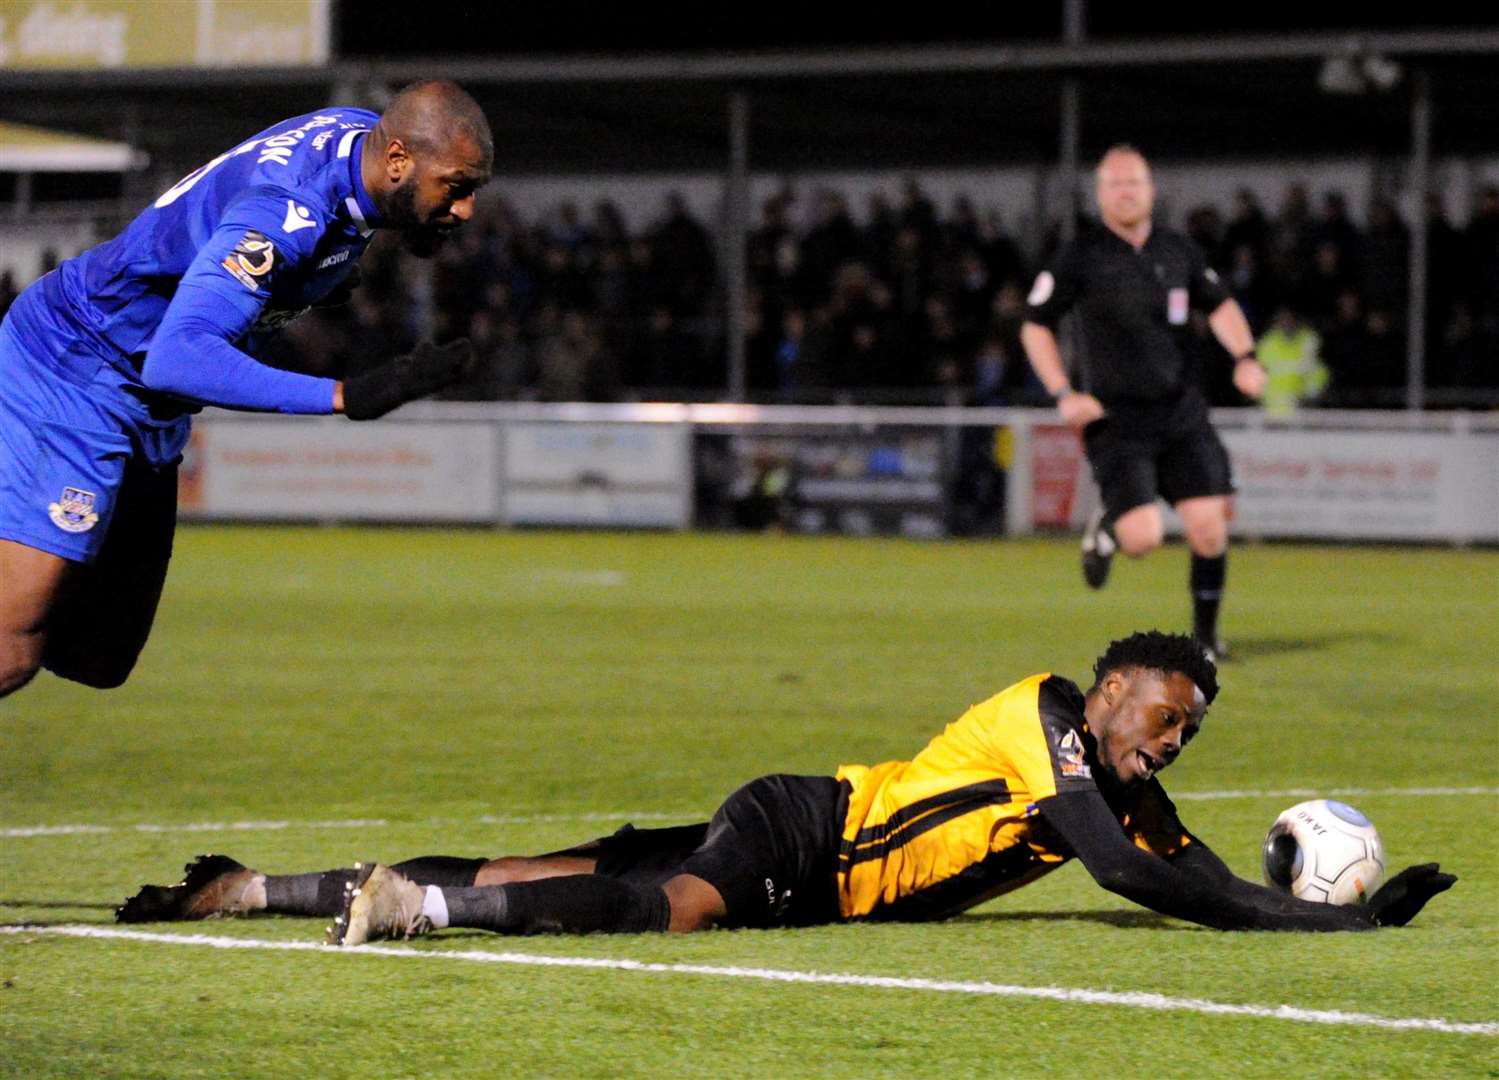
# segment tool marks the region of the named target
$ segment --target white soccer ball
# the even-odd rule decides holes
[[[1321,798],[1295,805],[1281,814],[1266,837],[1263,858],[1266,885],[1286,891],[1301,899],[1341,905],[1366,901],[1381,882],[1385,873],[1383,848],[1379,834],[1367,817],[1346,803]]]

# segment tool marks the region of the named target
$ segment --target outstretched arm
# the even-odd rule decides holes
[[[1438,873],[1434,864],[1411,868],[1396,876],[1364,906],[1339,906],[1305,901],[1240,879],[1199,840],[1167,860],[1135,846],[1125,835],[1098,791],[1078,791],[1044,800],[1038,805],[1045,820],[1058,832],[1101,886],[1155,911],[1218,929],[1302,930],[1307,931],[1365,930],[1408,922],[1431,896],[1450,887],[1456,877]]]
[[[1272,916],[1294,914],[1306,908],[1323,909],[1336,906],[1299,900],[1288,893],[1277,890],[1237,877],[1223,861],[1195,836],[1192,843],[1167,859],[1168,863],[1179,872],[1209,883],[1211,887],[1241,904]],[[1346,908],[1357,913],[1357,908]]]
[[[328,413],[334,411],[334,380],[278,370],[262,364],[240,347],[271,300],[273,284],[312,258],[322,229],[298,227],[287,234],[284,221],[294,193],[268,187],[249,190],[229,206],[184,273],[147,350],[141,376],[146,386],[200,403],[245,410],[290,413]]]
[[[1452,887],[1457,879],[1455,875],[1441,873],[1436,862],[1409,867],[1394,876],[1370,897],[1365,907],[1372,923],[1379,927],[1402,926],[1409,922],[1433,896]],[[1245,902],[1267,910],[1287,911],[1305,903],[1279,890],[1266,887],[1237,877],[1207,845],[1194,836],[1193,843],[1169,858],[1170,864],[1185,872],[1205,877]]]
[[[234,409],[299,414],[325,414],[341,410],[340,387],[334,380],[275,369],[259,362],[234,344],[249,331],[263,301],[232,301],[217,290],[185,282],[174,297],[147,353],[141,376],[147,386],[191,401]]]
[[[258,189],[234,204],[199,251],[180,282],[143,360],[142,379],[147,387],[203,404],[253,411],[324,414],[341,411],[352,419],[372,419],[463,378],[472,364],[472,349],[465,340],[438,347],[424,342],[411,352],[343,382],[275,369],[261,363],[240,347],[272,297],[272,281],[315,256],[318,231],[297,226],[288,235],[282,220],[291,201],[278,189]]]

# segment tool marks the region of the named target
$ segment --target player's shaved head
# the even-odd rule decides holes
[[[438,153],[452,146],[457,139],[469,141],[485,163],[492,162],[493,138],[489,124],[477,102],[457,84],[447,80],[431,80],[411,84],[398,93],[381,116],[376,133],[381,142],[400,140],[417,153]]]
[[[1106,226],[1134,244],[1142,244],[1148,234],[1155,195],[1150,167],[1143,154],[1129,144],[1117,144],[1109,149],[1100,160],[1096,170],[1096,193],[1101,219]]]
[[[473,217],[475,191],[490,179],[493,160],[493,140],[488,122],[476,101],[453,82],[436,80],[414,83],[396,95],[367,139],[361,155],[362,179],[382,218],[379,226],[399,229],[407,251],[422,257],[434,255],[449,234]]]

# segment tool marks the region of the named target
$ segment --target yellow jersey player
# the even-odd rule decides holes
[[[1407,923],[1430,898],[1456,881],[1433,864],[1411,867],[1387,883],[1365,905],[1341,907],[1309,902],[1240,879],[1181,823],[1157,777],[1196,735],[1218,690],[1215,667],[1192,638],[1148,631],[1112,643],[1095,665],[1095,680],[1086,694],[1063,676],[1035,674],[968,710],[909,761],[843,766],[832,776],[767,775],[735,791],[707,823],[662,829],[631,829],[550,855],[484,860],[432,855],[389,867],[373,863],[319,873],[267,876],[223,856],[200,856],[178,886],[145,886],[116,913],[125,923],[243,913],[336,915],[328,940],[346,945],[458,926],[507,933],[689,931],[720,927],[802,926],[841,921],[940,919],[1031,882],[1075,856],[1102,887],[1160,913],[1223,929],[1360,930]]]

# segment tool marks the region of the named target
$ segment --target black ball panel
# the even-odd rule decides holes
[[[1301,848],[1288,825],[1281,824],[1273,828],[1266,840],[1263,858],[1264,867],[1267,883],[1289,892],[1292,884],[1300,871],[1303,859]]]

